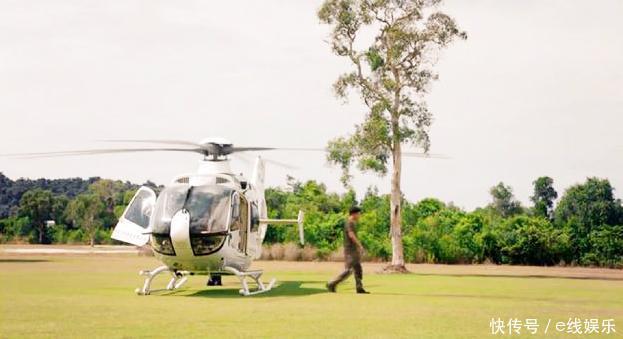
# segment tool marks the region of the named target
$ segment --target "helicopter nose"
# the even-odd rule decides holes
[[[176,256],[181,257],[193,257],[189,236],[190,215],[187,209],[183,209],[175,213],[171,221],[170,235],[174,250],[175,250]]]

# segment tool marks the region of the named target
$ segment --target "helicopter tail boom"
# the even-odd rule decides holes
[[[291,225],[295,224],[298,225],[299,236],[301,245],[305,245],[304,236],[304,230],[303,226],[304,220],[304,211],[299,211],[297,219],[260,219],[260,223],[274,225]]]

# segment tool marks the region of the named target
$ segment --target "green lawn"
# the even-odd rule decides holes
[[[373,293],[369,295],[355,295],[352,280],[340,288],[337,294],[325,293],[324,282],[339,271],[339,265],[330,263],[287,263],[261,262],[256,266],[269,268],[265,278],[276,277],[281,285],[267,294],[249,297],[239,297],[237,279],[225,277],[223,287],[204,288],[206,277],[193,276],[182,290],[143,297],[134,295],[133,289],[143,283],[137,273],[139,269],[153,268],[158,264],[154,258],[131,255],[0,255],[0,337],[106,337],[263,337],[389,337],[474,338],[491,337],[489,323],[492,318],[538,318],[543,330],[548,320],[565,322],[569,317],[592,318],[615,318],[617,334],[604,337],[620,337],[623,332],[623,277],[617,270],[606,279],[582,279],[512,276],[513,268],[483,272],[483,267],[463,268],[459,272],[454,268],[415,266],[413,275],[379,275],[372,272],[378,266],[364,265],[366,287]],[[578,338],[582,336],[557,333],[551,328],[546,337]],[[165,284],[164,278],[156,283]]]

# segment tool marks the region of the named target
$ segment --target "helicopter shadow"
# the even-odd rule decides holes
[[[261,298],[274,297],[287,296],[289,297],[314,295],[316,294],[327,293],[327,290],[323,288],[303,287],[303,284],[310,283],[322,283],[318,281],[281,281],[271,290],[265,293],[249,296],[252,298]],[[198,291],[194,293],[186,295],[184,296],[193,297],[222,298],[240,298],[239,288],[217,287],[219,288],[212,288]]]
[[[14,259],[10,258],[12,259],[0,259],[0,263],[35,263],[48,262],[51,260],[37,259]]]

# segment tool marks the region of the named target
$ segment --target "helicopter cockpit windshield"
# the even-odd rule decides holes
[[[224,186],[214,185],[198,186],[174,185],[163,190],[157,200],[151,225],[152,231],[152,245],[157,252],[168,255],[176,255],[169,236],[171,229],[171,220],[178,211],[186,209],[190,216],[189,231],[191,246],[195,255],[207,255],[219,249],[222,245],[229,228],[232,210],[232,200],[233,189]]]
[[[188,210],[190,215],[190,234],[201,234],[222,233],[228,231],[228,219],[231,212],[231,197],[233,190],[229,188],[220,186],[200,186],[190,187],[186,185],[178,185],[168,187],[162,191],[157,201],[152,220],[152,233],[165,234],[170,233],[170,229],[171,221],[175,213],[184,208]]]
[[[232,189],[221,186],[199,186],[192,187],[185,205],[190,214],[190,234],[211,234],[227,232],[231,205]]]
[[[151,221],[152,232],[156,234],[169,234],[170,232],[171,221],[175,213],[182,209],[187,198],[189,186],[185,185],[176,185],[165,188],[158,196]]]

